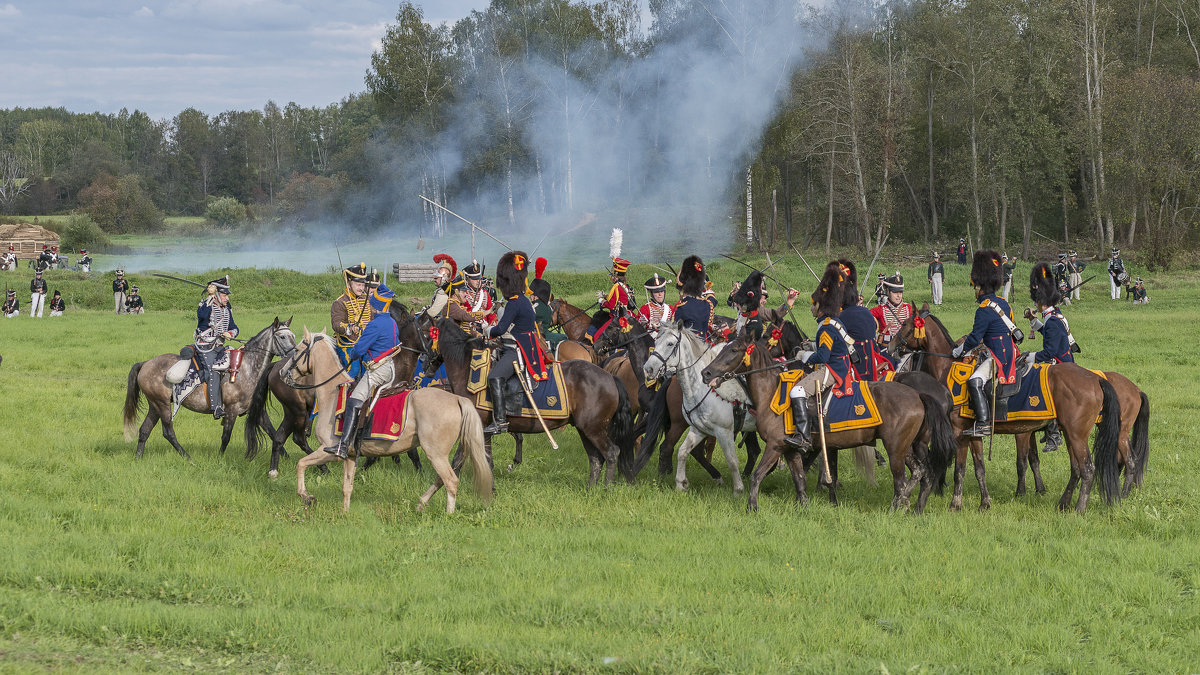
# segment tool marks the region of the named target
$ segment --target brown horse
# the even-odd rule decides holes
[[[1071,464],[1071,477],[1058,505],[1059,510],[1068,509],[1077,484],[1080,490],[1074,509],[1080,513],[1085,512],[1094,476],[1099,471],[1101,494],[1109,504],[1120,498],[1118,464],[1121,409],[1117,394],[1110,384],[1089,371],[1074,364],[1065,363],[1051,366],[1048,378],[1049,393],[1053,397],[1059,426],[1065,437]],[[924,320],[924,337],[916,337],[914,318],[906,321],[893,339],[890,348],[895,355],[909,349],[918,352],[916,368],[928,373],[944,384],[953,361],[949,354],[956,344],[938,318],[930,313],[927,304],[916,314]],[[955,489],[950,508],[955,511],[962,508],[962,492],[968,447],[971,452],[981,495],[980,510],[986,510],[992,503],[986,484],[981,440],[964,434],[972,422],[959,413],[960,404],[951,415],[959,441],[955,469]],[[1010,435],[1030,433],[1044,428],[1049,420],[1020,420],[993,423],[993,434]],[[1093,428],[1098,428],[1094,445],[1095,461],[1089,456],[1087,442]]]
[[[940,455],[947,464],[954,449],[954,441],[949,422],[940,412],[937,400],[900,383],[892,382],[865,382],[884,422],[876,427],[823,434],[825,447],[830,451],[874,444],[877,439],[883,441],[893,479],[894,496],[891,505],[893,511],[907,507],[912,489],[919,483],[921,488],[915,513],[922,508],[932,487],[930,457],[917,458],[911,479],[906,478],[905,472],[910,453],[919,439],[930,447],[930,455]],[[790,467],[798,501],[806,503],[806,463],[798,451],[786,444],[783,417],[771,411],[771,403],[779,385],[778,375],[786,364],[771,360],[790,353],[800,341],[799,333],[791,323],[782,326],[784,338],[773,346],[768,338],[755,342],[744,336],[733,341],[702,373],[706,381],[744,373],[757,411],[758,432],[767,444],[763,456],[751,478],[748,511],[756,509],[760,483],[782,454]],[[821,442],[814,415],[812,432],[814,449],[818,449]],[[836,483],[829,486],[830,501],[836,504]]]
[[[164,354],[144,362],[133,364],[129,374],[123,421],[126,441],[133,440],[141,405],[141,394],[145,395],[148,408],[146,416],[137,433],[137,457],[142,458],[146,441],[156,424],[161,421],[163,435],[186,460],[191,458],[178,442],[173,428],[171,399],[173,388],[165,379],[166,371],[182,359],[178,354]],[[289,355],[295,347],[295,335],[289,330],[290,320],[281,323],[277,317],[272,323],[245,343],[243,360],[236,381],[223,376],[221,390],[225,411],[220,451],[223,455],[228,443],[237,417],[247,412],[256,386],[265,373],[273,357]],[[204,414],[211,414],[207,392],[207,384],[201,384],[183,402],[182,407]]]
[[[293,388],[283,380],[283,361],[271,365],[258,383],[248,409],[244,437],[247,446],[246,458],[252,461],[257,455],[263,431],[272,439],[272,452],[268,477],[277,478],[279,459],[287,456],[284,446],[289,436],[305,455],[312,453],[307,441],[310,427],[310,417],[315,401],[315,394],[310,390]],[[398,350],[393,358],[397,382],[404,382],[411,379],[415,370],[418,357],[423,351],[423,332],[418,329],[418,317],[410,313],[402,303],[394,301],[389,306],[390,315],[397,323],[401,344],[409,347]],[[284,416],[279,428],[273,428],[265,411],[268,395],[273,395],[282,407]],[[417,471],[421,469],[419,452],[414,448],[407,453]],[[378,459],[373,457],[367,460],[364,471]]]
[[[587,308],[582,309],[574,306],[559,298],[553,298],[548,305],[552,309],[551,320],[551,325],[561,327],[568,338],[559,344],[555,356],[559,361],[578,360],[583,360],[599,365],[600,360],[596,352],[586,339],[586,333],[591,321],[591,315],[587,313]]]
[[[627,392],[621,381],[593,364],[578,359],[561,363],[562,381],[570,407],[567,419],[546,420],[547,427],[554,429],[570,424],[575,426],[590,461],[588,487],[592,486],[599,480],[602,465],[607,465],[606,486],[614,482],[620,456],[633,452],[633,417]],[[443,359],[452,391],[461,396],[470,396],[467,389],[472,351],[483,346],[482,339],[467,334],[452,320],[442,319],[437,322],[438,338],[434,353]],[[513,433],[543,433],[537,417],[507,415],[509,430]],[[490,423],[491,410],[477,409],[484,424]]]
[[[450,454],[457,442],[465,448],[473,466],[475,490],[486,505],[492,499],[493,477],[484,449],[482,425],[470,401],[437,388],[422,388],[410,392],[404,402],[404,424],[396,441],[365,439],[351,445],[349,459],[343,462],[343,510],[348,511],[353,490],[357,456],[392,456],[412,450],[419,444],[437,473],[439,481],[447,487],[447,513],[455,512],[458,478],[450,464]],[[337,442],[334,431],[338,386],[351,381],[338,359],[332,339],[323,333],[310,333],[306,328],[304,338],[286,364],[286,372],[301,386],[311,387],[317,398],[318,415],[312,427],[322,448],[333,447]],[[335,455],[324,451],[308,454],[297,462],[297,491],[305,506],[311,505],[316,499],[306,491],[305,474],[307,468],[341,460]],[[420,499],[418,510],[423,510],[437,488],[431,488]]]

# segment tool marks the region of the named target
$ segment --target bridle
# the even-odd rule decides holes
[[[585,308],[581,309],[576,313],[566,320],[561,319],[555,323],[550,327],[558,328],[562,328],[573,321],[578,317],[586,315],[587,311],[598,304],[598,300]],[[561,298],[556,298],[549,303],[555,316],[559,316],[561,308],[565,303]]]
[[[305,376],[311,374],[311,352],[315,345],[322,340],[330,338],[323,334],[311,335],[312,340],[307,345],[299,354],[293,354],[288,360],[284,369],[283,381],[291,387],[298,390],[306,390],[317,389],[324,386],[348,370],[348,365],[344,366],[323,382],[313,385],[296,384],[295,375]],[[302,373],[298,372],[298,365],[302,359],[308,372]]]

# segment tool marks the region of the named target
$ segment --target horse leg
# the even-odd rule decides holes
[[[190,455],[186,452],[178,441],[173,427],[173,423],[169,415],[169,410],[166,415],[162,410],[158,410],[158,414],[161,420],[162,430],[163,435],[184,459],[191,461]]]
[[[694,427],[690,427],[687,436],[677,450],[675,483],[676,489],[680,491],[687,491],[689,484],[686,473],[686,462],[687,458],[691,453],[693,448],[698,446],[704,438],[704,434]]]
[[[297,463],[297,492],[302,501],[305,506],[310,506],[315,502],[315,498],[306,491],[305,476],[307,467],[312,466],[319,466],[334,460],[341,461],[334,454],[323,452],[311,453],[301,458]]]
[[[233,428],[236,422],[237,416],[230,414],[224,417],[222,421],[222,432],[221,443],[219,452],[220,456],[224,454],[232,434]]]
[[[1031,438],[1027,460],[1032,473],[1035,487],[1035,493],[1039,495],[1044,495],[1047,490],[1040,471],[1040,454],[1042,453],[1037,452],[1037,447]]]
[[[523,434],[512,434],[515,444],[515,451],[513,460],[507,467],[508,472],[512,472],[515,468],[517,466],[521,464],[523,460]]]
[[[747,512],[756,512],[759,490],[763,479],[773,469],[781,454],[782,441],[769,441],[758,465],[751,476]]]
[[[422,464],[420,458],[420,454],[417,448],[415,447],[407,451],[408,457],[413,465],[414,469],[419,473],[422,469]],[[399,461],[398,456],[395,460]]]
[[[985,472],[985,465],[982,454],[982,441],[975,440],[971,442],[972,456],[974,463],[975,473],[980,490],[981,496],[981,500],[979,508],[981,512],[989,509],[991,505],[992,501],[986,485]]]
[[[1015,495],[1020,498],[1026,494],[1026,483],[1025,479],[1028,462],[1027,458],[1028,452],[1028,444],[1033,434],[1015,434],[1016,452],[1017,485]]]
[[[146,416],[142,424],[139,429],[138,442],[136,452],[136,458],[140,460],[143,456],[146,442],[154,427],[157,423],[159,418],[156,406],[149,405]]]
[[[711,463],[715,448],[716,439],[712,436],[708,436],[703,444],[703,455],[705,459]]]
[[[1060,511],[1066,511],[1069,507],[1070,501],[1076,487],[1080,479],[1080,475],[1074,462],[1072,459],[1070,469],[1070,477],[1063,494],[1056,508]]]
[[[738,464],[737,449],[733,433],[728,429],[719,429],[717,439],[724,453],[733,481],[733,490],[735,496],[740,496],[744,490],[744,486]]]
[[[1073,474],[1077,472],[1073,468],[1078,465],[1079,483],[1079,494],[1075,509],[1078,514],[1083,514],[1086,510],[1092,486],[1095,470],[1087,444],[1088,434],[1082,434],[1082,440],[1077,438],[1080,434],[1070,433],[1064,428],[1063,433],[1072,457]]]
[[[681,437],[688,426],[680,420],[678,421],[673,419],[670,426],[664,435],[664,439],[659,448],[659,463],[658,472],[660,476],[668,474],[670,470],[671,462],[671,452],[675,447]]]
[[[343,461],[343,513],[348,513],[351,497],[354,487],[354,480],[357,467],[357,461],[353,458]]]
[[[954,490],[949,509],[951,511],[958,511],[962,509],[963,495],[963,486],[965,478],[966,458],[970,442],[967,438],[959,435],[957,441],[957,451],[955,460],[954,477]]]
[[[448,444],[444,448],[438,447],[426,448],[426,456],[437,475],[434,483],[420,499],[417,510],[423,511],[434,494],[441,485],[445,485],[447,493],[447,514],[455,513],[459,479],[448,458],[450,454],[450,448]]]
[[[783,456],[789,467],[796,493],[796,499],[802,506],[807,505],[806,484],[806,472],[801,454],[794,450],[788,449],[784,451]],[[830,490],[831,501],[836,505],[836,498],[833,489]]]
[[[742,437],[747,451],[747,462],[742,473],[744,478],[749,478],[756,465],[756,462],[761,453],[761,449],[758,442],[758,436],[756,432],[744,432]]]

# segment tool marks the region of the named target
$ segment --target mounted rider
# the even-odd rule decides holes
[[[808,419],[807,397],[815,392],[817,383],[826,381],[832,375],[834,393],[846,390],[857,378],[851,359],[853,340],[838,319],[850,279],[848,268],[837,260],[828,263],[817,289],[811,296],[811,310],[819,325],[815,340],[815,350],[803,350],[797,353],[794,362],[812,366],[824,363],[825,369],[817,368],[797,381],[788,392],[796,433],[784,438],[788,444],[801,450],[811,448]]]
[[[967,386],[976,416],[974,427],[966,433],[971,436],[982,437],[991,435],[992,420],[991,395],[987,390],[994,374],[1003,385],[1015,383],[1018,352],[1016,344],[1023,336],[1013,322],[1011,309],[1007,301],[995,295],[1003,280],[1001,255],[991,250],[975,252],[971,273],[971,282],[975,289],[979,304],[976,309],[972,331],[953,349],[952,354],[956,359],[982,345],[985,351],[967,382]]]
[[[206,296],[197,307],[197,327],[194,334],[194,350],[196,361],[206,378],[210,405],[215,419],[220,419],[225,415],[221,398],[221,372],[229,368],[229,357],[223,342],[228,339],[237,337],[238,329],[229,303],[230,289],[229,276],[225,276],[208,282],[205,290]]]
[[[612,263],[609,278],[612,285],[607,293],[597,293],[597,299],[601,309],[594,314],[585,336],[589,343],[594,342],[595,336],[603,334],[608,322],[614,317],[625,313],[632,314],[636,313],[637,309],[634,290],[626,283],[626,273],[631,262],[620,257],[623,234],[619,228],[614,228],[610,240],[610,256]]]
[[[1110,287],[1111,299],[1115,300],[1120,299],[1122,286],[1128,279],[1128,275],[1123,262],[1120,256],[1120,249],[1113,247],[1112,254],[1107,268],[1110,276]]]
[[[461,277],[457,277],[457,264],[451,256],[443,253],[433,256],[433,260],[439,265],[433,278],[436,288],[432,299],[425,311],[426,316],[433,320],[448,317],[460,324],[473,322],[474,318],[460,303],[451,301],[451,295],[456,287],[464,283]]]
[[[764,287],[766,277],[762,271],[754,270],[748,276],[746,280],[732,292],[728,302],[740,311],[735,325],[737,334],[747,333],[755,340],[762,338],[765,324],[781,322],[794,305],[795,300],[799,294],[795,289],[788,289],[784,302],[776,309],[765,307],[768,294]]]
[[[496,323],[497,317],[495,310],[494,300],[491,293],[483,285],[483,270],[479,263],[473,260],[471,265],[461,269],[461,275],[464,280],[462,285],[455,288],[456,298],[466,311],[472,315],[474,322],[486,330]]]
[[[391,384],[395,378],[394,354],[400,343],[397,324],[389,310],[390,303],[394,300],[395,294],[385,286],[377,270],[362,279],[368,289],[364,296],[371,319],[349,350],[348,357],[351,363],[361,364],[360,373],[347,401],[343,415],[342,434],[338,445],[323,450],[342,459],[348,459],[348,450],[353,442],[357,429],[361,408],[377,389]]]
[[[538,257],[535,262],[535,278],[529,282],[530,298],[535,313],[535,317],[540,333],[552,352],[562,342],[568,338],[564,333],[553,330],[553,309],[549,306],[553,297],[550,284],[542,277],[549,262],[545,257]]]
[[[894,275],[885,278],[882,283],[886,294],[885,302],[869,310],[878,324],[878,339],[885,348],[899,331],[900,326],[916,314],[916,307],[911,303],[905,302],[903,298],[904,290],[904,283],[903,276],[897,271]]]
[[[894,369],[894,364],[887,354],[878,349],[876,338],[879,325],[873,311],[862,304],[862,298],[858,291],[856,266],[850,259],[842,258],[837,261],[844,280],[840,286],[841,292],[841,310],[838,319],[854,342],[854,349],[851,355],[852,364],[856,372],[856,379],[872,381],[881,378],[881,373]]]
[[[659,328],[670,324],[673,319],[673,307],[665,302],[666,285],[669,280],[656,273],[643,284],[648,296],[648,301],[639,308],[637,316],[638,321],[644,326],[653,338],[657,339]]]
[[[527,254],[522,251],[508,251],[498,260],[496,271],[497,288],[505,298],[505,306],[497,324],[486,332],[487,338],[502,338],[501,346],[489,372],[488,391],[493,407],[493,422],[483,430],[485,434],[503,433],[507,430],[504,391],[507,380],[517,374],[514,364],[519,355],[525,370],[535,380],[542,381],[548,378],[545,357],[542,352],[533,305],[526,294],[529,263]]]
[[[358,377],[361,367],[356,363],[351,363],[349,356],[350,351],[372,318],[368,303],[366,282],[368,275],[364,262],[344,269],[342,274],[345,282],[345,291],[331,303],[330,315],[337,352],[343,366],[349,366],[348,374],[352,377]]]
[[[714,302],[704,297],[708,289],[704,263],[700,257],[693,255],[685,258],[679,272],[677,284],[681,297],[680,301],[673,308],[675,318],[682,326],[696,333],[703,339],[709,340],[715,306]]]
[[[1069,325],[1057,306],[1062,298],[1048,264],[1040,263],[1031,270],[1030,285],[1030,298],[1037,306],[1036,316],[1032,309],[1026,308],[1025,317],[1030,320],[1031,330],[1042,334],[1043,341],[1042,350],[1023,355],[1024,362],[1047,363],[1059,363],[1074,362],[1073,354],[1080,351],[1070,331]],[[1062,437],[1056,421],[1052,419],[1045,429],[1044,452],[1052,452],[1062,444]]]

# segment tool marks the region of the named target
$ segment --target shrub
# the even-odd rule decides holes
[[[159,232],[163,226],[163,217],[148,195],[137,175],[129,175],[119,178],[103,172],[94,182],[80,192],[79,199],[86,213],[106,232],[119,233]]]
[[[111,243],[103,231],[86,213],[75,213],[68,218],[61,234],[60,244],[64,250],[71,250],[88,249],[94,252],[106,251]]]
[[[237,224],[244,223],[247,219],[247,208],[231,196],[210,199],[205,212],[205,217],[219,226],[224,227],[230,227]]]

